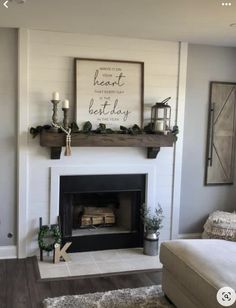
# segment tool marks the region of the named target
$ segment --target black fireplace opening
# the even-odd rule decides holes
[[[62,242],[72,242],[69,251],[73,252],[99,250],[124,248],[143,247],[143,224],[140,218],[140,209],[145,200],[145,174],[126,174],[124,175],[97,175],[63,176],[60,177],[60,204],[59,208],[62,236]]]

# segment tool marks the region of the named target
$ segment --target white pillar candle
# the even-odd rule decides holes
[[[52,97],[53,100],[59,100],[60,99],[59,92],[53,92]]]
[[[69,100],[65,99],[67,100],[64,100],[62,104],[62,108],[67,109],[69,109]]]
[[[163,121],[158,121],[158,119],[155,123],[155,131],[158,132],[163,132],[164,130],[164,125]]]

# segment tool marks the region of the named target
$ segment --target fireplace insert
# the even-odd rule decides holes
[[[62,236],[63,236],[62,242],[72,242],[69,252],[84,251],[139,247],[143,246],[143,225],[140,216],[140,208],[145,201],[145,174],[127,174],[123,175],[92,175],[60,176],[60,216]]]

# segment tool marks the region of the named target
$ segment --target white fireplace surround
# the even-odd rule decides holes
[[[156,204],[157,197],[155,193],[156,177],[156,168],[152,166],[148,165],[134,165],[132,166],[128,165],[124,165],[117,167],[110,165],[99,165],[89,166],[80,165],[76,166],[69,166],[51,167],[51,180],[50,184],[51,188],[50,201],[50,224],[56,223],[57,219],[59,215],[59,206],[60,184],[60,176],[87,175],[111,175],[130,174],[146,174],[146,183],[145,190],[146,188],[145,197],[145,202],[151,208],[155,206]]]
[[[188,44],[183,42],[174,42],[134,40],[134,46],[129,50],[125,47],[131,39],[87,36],[78,34],[56,33],[35,30],[19,29],[18,36],[18,103],[17,182],[18,187],[17,194],[17,258],[24,258],[37,251],[37,242],[38,218],[43,216],[44,221],[54,222],[59,213],[59,181],[61,175],[120,174],[146,174],[146,203],[150,206],[156,205],[160,198],[168,220],[168,229],[164,230],[168,239],[178,237],[181,184],[181,173],[183,145],[184,119]],[[124,150],[118,148],[115,156],[111,149],[97,149],[98,156],[90,149],[82,148],[73,150],[73,156],[69,159],[62,157],[60,161],[50,161],[45,150],[40,148],[36,140],[32,140],[28,133],[30,127],[44,123],[49,115],[42,106],[42,101],[46,102],[51,92],[55,87],[63,89],[65,95],[71,94],[70,100],[74,99],[71,91],[69,75],[64,75],[65,71],[70,75],[71,59],[79,56],[83,58],[84,54],[88,57],[125,58],[145,62],[147,75],[145,86],[145,103],[151,104],[156,96],[165,97],[166,93],[173,96],[173,123],[179,126],[178,140],[172,149],[162,149],[156,160],[146,160],[141,150],[128,148]],[[163,169],[165,179],[168,183],[168,187],[160,188],[162,181]],[[56,68],[60,74],[49,74]],[[100,161],[107,161],[107,165],[101,165]],[[57,61],[51,61],[52,53]],[[120,165],[114,166],[118,159]],[[49,76],[49,80],[45,80],[44,76]],[[49,169],[51,171],[50,178],[48,178]],[[166,199],[169,204],[164,204]],[[105,155],[106,159],[101,160]]]

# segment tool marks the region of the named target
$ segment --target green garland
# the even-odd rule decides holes
[[[137,124],[132,125],[134,126],[128,128],[124,126],[120,126],[120,130],[115,131],[109,128],[107,128],[105,124],[101,123],[99,125],[95,130],[92,130],[92,126],[91,122],[87,121],[86,121],[83,126],[81,131],[79,128],[76,122],[72,122],[69,126],[71,129],[71,133],[82,133],[91,134],[89,133],[96,134],[127,134],[131,135],[148,134],[153,134],[152,124],[148,123],[144,128],[140,128]],[[52,127],[49,125],[45,125],[43,126],[31,127],[30,129],[30,133],[33,137],[34,138],[38,135],[44,130],[48,130]],[[176,136],[179,132],[178,126],[176,124],[170,132],[171,133]],[[60,129],[58,129],[58,133],[60,133],[63,131]]]
[[[53,250],[56,243],[60,244],[61,242],[61,234],[60,229],[58,225],[51,225],[50,227],[46,225],[45,225],[40,228],[38,236],[38,240],[39,248],[45,251],[49,252]],[[52,243],[48,243],[47,240],[49,238],[53,239],[53,241]]]

